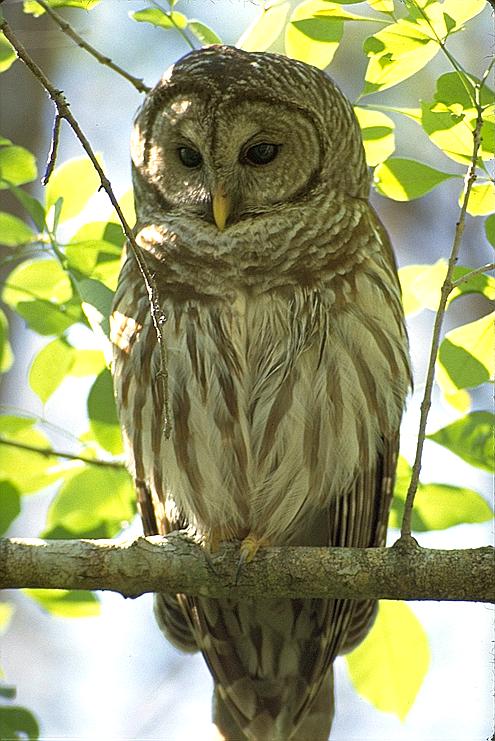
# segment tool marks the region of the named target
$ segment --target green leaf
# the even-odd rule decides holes
[[[449,296],[448,305],[454,300],[466,294],[478,293],[484,296],[490,301],[495,300],[495,276],[483,273],[477,273],[468,280],[453,289]],[[473,268],[462,266],[458,266],[454,269],[453,280],[455,281],[472,272]]]
[[[186,29],[188,22],[186,16],[176,11],[170,12],[166,12],[158,8],[148,8],[138,11],[129,13],[129,16],[138,22],[146,22],[156,27],[159,27],[167,29],[176,29],[174,28]]]
[[[394,13],[394,0],[366,0],[367,4],[376,11],[386,13]]]
[[[112,291],[100,281],[92,279],[86,279],[77,282],[78,290],[83,301],[82,308],[94,333],[99,340],[104,353],[110,360],[112,349],[108,339],[110,331],[109,318],[111,310],[113,295]]]
[[[193,19],[189,19],[187,27],[201,43],[204,46],[215,44],[220,44],[223,42],[218,35],[208,26],[200,21]]]
[[[122,451],[122,441],[120,428],[115,405],[112,379],[109,371],[105,369],[100,374],[95,381],[90,391],[88,398],[88,414],[90,421],[90,426],[97,441],[103,448],[114,454],[120,454]]]
[[[47,525],[48,529],[62,528],[73,537],[95,537],[94,533],[103,532],[105,537],[113,537],[132,520],[135,514],[135,494],[130,476],[125,469],[105,468],[88,465],[64,482],[58,494],[54,499],[48,512]]]
[[[17,58],[17,56],[14,49],[6,38],[2,32],[0,32],[0,73],[5,71],[10,68],[10,67]]]
[[[65,252],[71,272],[75,272],[75,277],[80,280],[84,276],[95,279],[112,291],[116,290],[120,266],[121,248],[112,243],[101,240],[92,240],[77,242],[72,239],[70,244],[66,247]]]
[[[373,167],[387,159],[395,150],[395,139],[394,135],[395,125],[392,119],[388,116],[380,111],[373,110],[356,106],[354,110],[361,129],[366,156],[366,160],[368,165]]]
[[[57,338],[43,347],[38,353],[32,362],[29,374],[29,383],[32,389],[44,404],[68,374],[73,364],[74,360],[75,350],[65,340]]]
[[[344,25],[342,20],[314,17],[315,13],[324,10],[327,6],[326,0],[307,0],[295,8],[286,27],[285,34],[285,52],[289,56],[324,70],[331,62],[343,36]]]
[[[9,187],[10,190],[31,217],[36,226],[39,231],[43,231],[45,228],[45,213],[44,208],[40,202],[17,186],[11,185]]]
[[[12,185],[19,185],[33,181],[37,176],[36,160],[33,154],[23,147],[12,145],[0,146],[0,189],[5,189]]]
[[[23,741],[27,739],[30,741],[38,741],[39,737],[39,727],[37,721],[31,712],[24,707],[16,706],[0,706],[0,738],[10,741]]]
[[[21,510],[19,490],[9,481],[0,481],[0,537],[5,534],[12,523],[20,513]],[[0,620],[0,628],[1,626],[1,618]]]
[[[426,484],[420,483],[415,497],[412,518],[412,530],[418,532],[446,529],[460,524],[485,522],[492,518],[492,510],[483,497],[473,490],[449,485],[432,483]],[[411,468],[405,459],[401,457],[399,461],[393,502],[390,515],[389,527],[400,528],[403,516],[404,504],[411,475]]]
[[[0,212],[0,244],[12,247],[31,242],[35,239],[35,235],[31,229],[20,219],[13,215],[4,212]]]
[[[491,214],[493,215],[488,216],[485,222],[485,231],[486,237],[490,244],[495,248],[495,214]]]
[[[490,214],[495,211],[495,184],[491,182],[474,184],[471,190],[467,207],[467,211],[471,216],[485,215]],[[464,191],[459,194],[459,204],[461,207],[464,200]]]
[[[495,314],[492,313],[477,320],[463,325],[447,333],[440,347],[437,363],[437,380],[443,392],[449,394],[463,388],[473,388],[493,378],[495,371]]]
[[[397,157],[389,159],[377,166],[374,172],[374,184],[377,191],[382,195],[398,201],[406,201],[413,200],[427,194],[442,182],[459,176],[443,172],[415,160]]]
[[[290,7],[290,2],[282,2],[260,10],[259,14],[247,28],[237,41],[236,46],[247,51],[264,51],[270,48],[278,38],[283,30]]]
[[[88,11],[90,10],[101,2],[101,0],[48,0],[48,4],[53,8],[62,7],[73,7]],[[35,1],[37,0],[24,0],[24,13],[32,14],[37,17],[41,15],[45,12],[44,8]]]
[[[12,686],[10,686],[0,685],[0,697],[2,697],[10,700],[15,698],[16,694],[16,688]],[[1,673],[1,668],[0,671]]]
[[[59,459],[53,455],[46,455],[0,443],[0,480],[7,480],[23,494],[35,492],[64,477],[72,465]],[[46,436],[35,428],[35,420],[30,418],[18,417],[11,415],[0,415],[0,439],[4,439],[25,445],[46,449],[50,449],[51,445]]]
[[[438,307],[442,288],[447,272],[447,261],[442,258],[432,265],[425,264],[407,265],[399,270],[399,276],[402,292],[402,300],[406,316],[411,316],[426,308],[436,312]]]
[[[69,618],[92,617],[100,614],[100,604],[96,595],[91,592],[82,590],[74,591],[55,589],[24,589],[24,593],[33,600],[46,612],[56,617]]]
[[[429,667],[430,655],[428,640],[423,628],[411,609],[404,602],[388,601],[380,601],[376,620],[370,632],[363,642],[346,657],[351,680],[358,693],[370,702],[380,711],[392,713],[404,720],[414,702]]]
[[[342,8],[340,2],[329,2],[329,0],[325,0],[325,5],[323,9],[316,12],[315,17],[316,19],[324,17],[329,19],[349,21],[356,21],[373,22],[376,20],[369,16],[358,15],[350,12]]]
[[[72,237],[69,244],[71,248],[81,243],[96,242],[104,242],[107,247],[108,243],[118,248],[118,253],[120,256],[125,239],[120,223],[116,223],[112,221],[105,222],[100,220],[99,222],[89,222],[83,225]],[[126,219],[130,222],[135,221],[135,216],[133,212],[126,214]],[[121,201],[120,204],[122,209],[125,202]],[[125,197],[127,207],[127,193]],[[112,218],[116,215],[113,211]]]
[[[485,411],[475,411],[430,435],[427,438],[443,446],[467,462],[474,466],[490,472],[495,471],[494,458],[495,453],[493,432],[495,424],[495,415]]]
[[[11,368],[14,358],[11,346],[9,340],[9,327],[7,318],[3,311],[0,308],[0,373],[5,373]]]
[[[77,157],[65,162],[53,172],[46,189],[46,211],[53,207],[59,198],[63,198],[63,204],[61,209],[59,221],[64,222],[80,213],[90,198],[97,192],[100,185],[100,179],[90,160],[86,157]]]

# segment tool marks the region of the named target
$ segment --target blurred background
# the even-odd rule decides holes
[[[101,594],[102,611],[100,617],[70,620],[51,617],[17,591],[3,595],[17,607],[14,618],[2,641],[0,661],[9,684],[17,685],[17,703],[31,709],[40,721],[43,739],[178,741],[209,738],[211,678],[200,656],[183,656],[164,641],[154,623],[150,595],[132,601],[113,594]],[[484,741],[491,737],[493,720],[493,607],[479,604],[445,603],[410,603],[425,628],[431,644],[431,669],[405,722],[378,711],[354,693],[342,658],[336,664],[337,714],[332,737],[336,741]],[[55,85],[66,93],[73,112],[96,151],[103,153],[108,177],[119,197],[130,189],[128,142],[133,116],[142,96],[127,82],[93,60],[60,32],[45,15],[37,19],[23,14],[21,2],[4,2],[1,8],[15,32]],[[166,68],[189,49],[179,35],[132,21],[127,13],[145,8],[145,1],[106,0],[89,13],[64,7],[61,12],[82,37],[146,83],[153,85]],[[373,195],[373,202],[390,233],[400,265],[433,262],[449,253],[458,213],[458,181],[447,181],[425,198],[402,204]],[[27,331],[18,317],[10,313],[15,364],[0,388],[2,410],[21,409],[41,416],[52,424],[50,436],[58,449],[70,450],[71,439],[85,430],[85,401],[90,381],[78,378],[65,382],[44,407],[27,385],[28,365],[45,340]],[[41,173],[48,154],[54,109],[43,90],[19,61],[0,77],[0,133],[36,153]],[[210,25],[226,43],[234,43],[260,10],[258,4],[242,0],[182,0],[177,9]],[[412,462],[433,314],[425,311],[409,322],[416,389],[409,403],[402,434],[402,453]],[[492,480],[433,443],[426,442],[422,479],[471,487],[492,499]],[[349,23],[329,72],[352,101],[360,91],[366,63],[361,47],[366,32],[360,24]],[[452,37],[450,48],[471,73],[481,74],[493,51],[492,12],[488,7],[469,24],[468,31]],[[440,54],[404,88],[393,88],[380,94],[380,104],[415,106],[418,99],[432,99],[437,75],[449,68]],[[396,118],[397,155],[414,157],[456,173],[459,167],[444,158],[410,120]],[[468,525],[418,535],[421,545],[442,548],[466,548],[492,543],[489,525]],[[8,535],[27,537],[39,535],[53,491],[48,489],[26,498],[24,509]],[[460,263],[475,267],[491,261],[490,248],[482,233],[482,220],[468,217]],[[447,316],[447,329],[487,313],[484,299],[475,294],[454,303]],[[433,431],[459,416],[436,397],[428,426]],[[67,126],[62,126],[58,163],[83,152]],[[105,195],[94,196],[84,214],[93,220],[107,217],[111,210]],[[492,409],[489,389],[478,390],[473,395],[473,409]],[[3,190],[1,209],[15,212],[16,206]],[[134,522],[124,536],[140,533],[140,523]],[[32,192],[40,196],[42,186],[38,182]]]

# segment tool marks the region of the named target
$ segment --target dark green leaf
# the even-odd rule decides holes
[[[485,223],[485,232],[487,239],[494,248],[495,246],[495,213],[486,218]]]
[[[39,727],[35,718],[31,712],[24,707],[16,706],[0,706],[0,738],[6,741],[23,741],[27,738],[30,741],[38,741],[39,737]]]
[[[21,511],[20,500],[20,495],[18,489],[9,481],[2,480],[4,481],[0,481],[0,536],[5,534],[11,524]]]
[[[445,447],[472,465],[490,472],[495,470],[494,452],[494,441],[495,415],[484,411],[475,411],[430,435],[427,438]]]
[[[10,190],[30,215],[34,223],[39,231],[43,231],[45,227],[45,212],[41,203],[36,199],[28,194],[19,187],[11,185]]]
[[[114,454],[118,454],[122,452],[122,441],[120,428],[115,405],[112,379],[109,371],[106,368],[96,379],[90,391],[88,398],[88,414],[90,421],[90,425],[97,441],[103,448]]]
[[[5,686],[0,685],[0,697],[2,697],[8,699],[14,699],[16,695],[16,688],[12,686]]]
[[[380,194],[398,201],[408,201],[424,196],[445,180],[458,176],[437,170],[425,164],[411,159],[392,157],[377,166],[374,172],[374,185]]]
[[[97,616],[100,612],[100,604],[96,595],[91,592],[82,590],[74,591],[55,589],[27,589],[23,592],[32,599],[45,611],[54,616],[66,618],[76,618]]]

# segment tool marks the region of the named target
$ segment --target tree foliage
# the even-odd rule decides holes
[[[101,181],[85,155],[59,164],[49,176],[43,199],[34,198],[28,185],[38,179],[40,168],[33,153],[0,135],[0,189],[10,190],[24,217],[0,211],[0,242],[4,247],[1,300],[33,332],[47,340],[30,365],[28,383],[43,405],[71,378],[87,377],[93,380],[86,400],[87,428],[70,454],[53,450],[46,421],[13,407],[0,414],[0,535],[6,532],[21,510],[25,496],[51,485],[55,491],[42,538],[114,538],[135,517],[133,485],[122,464],[122,445],[109,372],[109,314],[124,237],[116,212],[109,213],[107,221],[87,221],[88,206]],[[360,93],[354,102],[376,193],[395,201],[409,201],[426,196],[449,180],[458,183],[459,204],[463,204],[476,126],[481,128],[481,141],[476,160],[475,180],[466,208],[471,218],[484,218],[485,238],[495,248],[495,186],[487,165],[495,146],[494,97],[487,84],[488,69],[480,81],[448,49],[452,36],[468,32],[470,19],[489,9],[486,0],[371,0],[282,2],[260,2],[257,16],[237,42],[246,50],[284,49],[287,55],[324,69],[330,65],[351,24],[358,26],[363,38],[362,51],[367,63]],[[427,438],[483,471],[493,471],[493,413],[472,409],[472,391],[493,379],[495,333],[487,302],[487,313],[444,334],[436,362],[436,384],[445,401],[454,409],[458,419],[429,434]],[[405,603],[382,604],[376,625],[364,643],[348,657],[350,676],[357,690],[378,708],[405,718],[428,669],[429,653],[425,632]],[[439,482],[419,485],[412,522],[414,531],[440,530],[460,524],[485,522],[493,513],[480,492]],[[187,15],[187,2],[171,0],[129,13],[133,21],[150,26],[150,44],[158,32],[179,35],[190,48],[221,42],[218,31]],[[407,317],[423,311],[436,311],[447,268],[446,258],[432,264],[407,265],[400,272]],[[473,264],[467,249],[455,271],[448,306],[474,293],[492,301],[495,297],[495,280],[488,267]],[[31,590],[25,594],[54,615],[75,616],[94,614],[99,605],[94,593]],[[12,705],[13,689],[0,686],[0,737],[38,739],[38,725],[28,710]],[[407,118],[415,123],[419,139],[426,137],[445,157],[442,167],[396,153],[396,132]],[[74,13],[91,10],[101,0],[24,0],[24,13],[53,15],[53,9],[70,5]],[[409,81],[437,55],[443,56],[443,72],[421,101]],[[399,528],[411,470],[408,461],[400,459],[390,525]],[[0,373],[8,372],[13,362],[7,314],[0,310]],[[0,33],[0,73],[19,63],[10,42]],[[380,93],[398,85],[409,102],[406,106],[383,105]],[[8,604],[1,603],[0,628],[5,631],[12,612]],[[121,203],[128,223],[134,218],[129,195]],[[76,328],[87,329],[83,348]],[[55,165],[56,141],[50,167]],[[381,674],[370,670],[380,663]]]

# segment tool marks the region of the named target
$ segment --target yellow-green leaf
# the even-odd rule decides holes
[[[412,315],[426,308],[434,311],[438,308],[441,290],[447,271],[447,261],[442,258],[432,265],[425,264],[409,265],[399,269],[399,275],[402,292],[402,299],[406,316]]]
[[[222,42],[221,38],[217,35],[215,31],[201,21],[194,19],[189,19],[187,27],[201,43],[204,46],[215,44],[221,44]]]
[[[375,187],[379,193],[394,200],[401,201],[408,201],[424,196],[444,181],[459,176],[443,172],[415,160],[396,157],[392,157],[376,167],[373,180]]]
[[[102,0],[48,0],[48,4],[53,8],[62,7],[64,6],[77,8],[88,11],[97,5]],[[24,0],[24,13],[32,14],[37,17],[45,13],[44,8],[34,0]]]
[[[2,32],[0,32],[0,72],[6,71],[13,63],[17,57],[15,52],[11,44],[7,40]]]
[[[36,160],[33,154],[23,147],[7,144],[9,145],[0,145],[0,189],[5,189],[12,185],[21,185],[33,181],[37,176]]]
[[[490,244],[495,248],[495,214],[490,214],[485,221],[485,231],[486,237]]]
[[[395,125],[392,119],[383,112],[356,106],[354,110],[361,128],[366,157],[368,165],[373,167],[387,159],[395,151],[395,137],[394,135]]]
[[[4,633],[7,629],[12,617],[14,613],[14,606],[7,602],[0,602],[0,632]]]
[[[270,48],[276,41],[283,29],[290,7],[290,2],[279,2],[277,3],[272,3],[265,8],[261,9],[259,14],[243,33],[237,41],[236,46],[247,51],[264,51]]]
[[[0,244],[13,247],[34,241],[35,236],[32,230],[22,220],[15,216],[4,212],[0,212]]]
[[[109,371],[105,368],[96,379],[89,393],[87,405],[91,428],[98,443],[105,449],[114,454],[118,454],[122,452],[122,443],[121,432],[116,410],[111,376]]]
[[[83,590],[73,591],[57,589],[24,589],[24,593],[33,600],[45,611],[56,617],[71,618],[91,617],[99,615],[100,611],[100,604],[95,594]]]
[[[286,27],[285,34],[285,51],[288,56],[324,70],[330,64],[341,41],[344,27],[343,21],[330,18],[318,18],[313,16],[328,7],[328,3],[323,0],[307,0],[295,8]]]
[[[42,299],[59,304],[68,301],[72,295],[70,280],[57,261],[52,259],[44,260],[26,260],[13,270],[7,279],[3,293],[2,298],[14,310],[21,301],[26,302]]]
[[[471,190],[467,207],[467,212],[474,216],[490,214],[495,211],[495,184],[491,182],[474,184]],[[462,205],[464,198],[464,191],[462,191],[459,196],[459,205]]]
[[[393,0],[366,0],[367,4],[374,10],[379,12],[388,13],[394,13],[394,4]]]
[[[36,355],[31,365],[29,373],[29,383],[31,387],[44,404],[67,375],[74,361],[74,355],[76,351],[62,339],[57,338],[43,347]]]
[[[346,657],[352,683],[357,691],[361,695],[382,712],[394,713],[403,721],[414,702],[429,667],[430,655],[428,640],[423,628],[411,609],[404,602],[388,601],[381,601],[374,626],[363,642]]]
[[[11,368],[14,358],[11,346],[9,340],[9,327],[7,318],[4,312],[0,308],[0,373],[5,373]]]
[[[46,206],[47,210],[53,206],[59,198],[64,198],[59,220],[61,222],[68,220],[80,213],[90,198],[97,192],[100,185],[99,177],[90,160],[86,157],[79,157],[68,160],[55,170],[48,183],[46,190]]]
[[[147,22],[154,26],[164,28],[169,30],[177,28],[184,29],[187,27],[187,18],[182,13],[175,11],[172,12],[168,11],[166,12],[159,8],[149,8],[129,13],[129,16],[138,22]]]
[[[477,320],[461,326],[447,333],[440,347],[437,363],[437,380],[442,390],[446,394],[453,393],[460,389],[473,388],[493,378],[495,371],[495,313],[491,313]]]
[[[5,534],[12,523],[20,513],[21,509],[20,500],[20,491],[9,481],[4,480],[0,482],[0,537]],[[0,633],[2,628],[1,617],[1,607],[0,610]],[[0,601],[0,606],[3,604]]]

